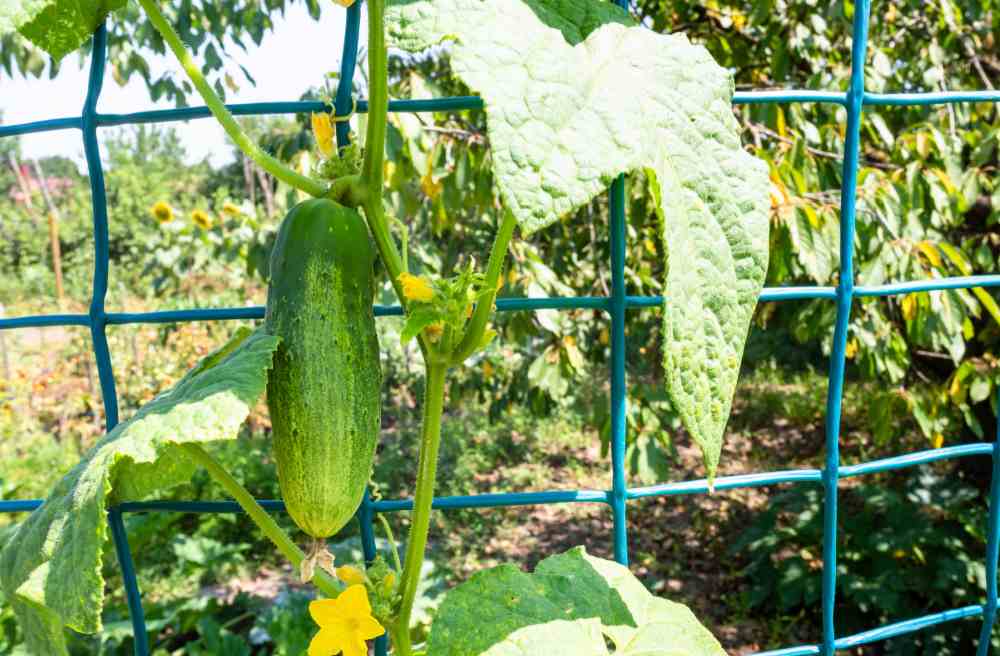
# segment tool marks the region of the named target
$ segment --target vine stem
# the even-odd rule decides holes
[[[366,192],[362,206],[369,226],[394,289],[405,309],[406,300],[399,277],[405,270],[402,258],[393,240],[384,211],[382,198],[384,149],[388,111],[387,51],[385,41],[385,0],[368,0],[368,45],[369,93],[367,127],[361,177]]]
[[[412,656],[412,647],[410,643],[409,624],[424,559],[428,535],[435,482],[441,431],[447,364],[443,362],[429,361],[426,368],[423,416],[416,488],[410,528],[400,587],[402,601],[392,632],[397,656]]]
[[[272,516],[260,506],[249,492],[199,444],[187,443],[180,445],[191,459],[205,468],[208,472],[233,498],[260,529],[275,545],[285,558],[289,560],[294,568],[298,569],[306,556],[285,532],[277,525]],[[332,576],[318,567],[311,582],[328,597],[336,597],[342,591],[342,587]]]
[[[157,4],[159,0],[138,0],[155,28],[160,34],[181,65],[210,110],[229,136],[243,152],[275,178],[311,195],[317,197],[326,196],[327,190],[325,185],[309,177],[299,174],[262,150],[240,127],[219,96],[209,84],[171,24],[167,21]]]

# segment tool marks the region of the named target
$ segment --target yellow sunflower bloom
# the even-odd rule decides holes
[[[207,212],[203,210],[198,209],[191,212],[191,219],[193,223],[203,230],[209,230],[212,226],[212,221]]]
[[[319,148],[323,155],[327,157],[331,156],[333,152],[333,144],[334,132],[331,120],[329,114],[323,113],[322,114],[312,113],[311,118],[312,129]]]
[[[158,223],[163,224],[171,222],[174,218],[174,212],[171,206],[164,201],[158,201],[149,209],[152,216]]]
[[[426,278],[404,272],[399,275],[398,280],[402,283],[403,289],[403,293],[406,299],[421,302],[428,302],[433,298],[434,292],[432,287]]]
[[[352,585],[334,599],[324,599],[311,602],[309,606],[310,615],[320,628],[319,632],[313,637],[308,649],[308,656],[334,656],[339,653],[345,656],[367,656],[368,652],[366,641],[384,634],[386,629],[373,617],[365,586],[359,585]]]
[[[223,203],[222,210],[223,213],[229,216],[233,216],[233,217],[241,215],[242,213],[241,209],[235,204],[231,202],[227,201]]]

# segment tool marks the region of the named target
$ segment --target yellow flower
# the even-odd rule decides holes
[[[193,223],[202,229],[207,230],[212,227],[212,221],[208,214],[204,210],[196,209],[191,214],[191,219]]]
[[[944,442],[944,438],[943,434],[939,433],[935,433],[932,438],[931,442],[934,449],[938,449],[942,447]]]
[[[335,599],[324,599],[311,602],[309,606],[309,612],[315,622],[320,626],[320,630],[313,638],[308,649],[308,656],[333,656],[341,653],[345,656],[367,656],[368,649],[365,641],[385,634],[385,629],[373,616],[365,587],[361,585],[351,585]]]
[[[853,359],[856,355],[858,351],[859,347],[857,339],[852,339],[847,342],[845,349],[845,355],[847,359]]]
[[[311,118],[312,129],[319,148],[323,155],[327,157],[331,156],[333,152],[333,142],[334,132],[331,120],[329,114],[323,113],[320,114],[312,113]]]
[[[484,378],[489,379],[491,378],[494,372],[493,365],[488,361],[483,361],[482,371]]]
[[[230,216],[238,216],[242,214],[241,208],[235,204],[231,202],[227,201],[223,203],[222,212]]]
[[[363,585],[365,581],[365,574],[357,568],[350,565],[346,565],[336,568],[335,572],[337,577],[342,581],[349,585]]]
[[[398,280],[402,283],[403,289],[403,294],[406,299],[421,302],[427,302],[431,300],[434,294],[433,289],[427,279],[404,272],[399,275]]]
[[[382,592],[386,595],[391,595],[395,588],[396,581],[396,577],[395,573],[389,572],[385,577],[382,582]]]
[[[150,208],[150,212],[153,217],[158,223],[163,224],[170,222],[174,219],[174,212],[170,205],[163,201],[158,201]]]

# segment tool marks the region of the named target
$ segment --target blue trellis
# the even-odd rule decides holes
[[[821,469],[790,470],[720,477],[714,486],[719,490],[787,483],[823,484],[825,494],[822,587],[822,643],[768,651],[757,656],[831,656],[838,650],[884,640],[946,622],[977,616],[983,617],[977,656],[986,656],[998,607],[997,568],[1000,542],[1000,421],[995,441],[960,445],[841,467],[839,439],[846,347],[852,301],[857,298],[972,287],[1000,287],[1000,274],[860,286],[854,284],[853,251],[861,116],[865,106],[903,106],[1000,101],[999,91],[968,91],[925,93],[868,93],[863,86],[871,0],[860,0],[854,7],[850,84],[846,93],[803,90],[737,92],[735,104],[796,103],[826,103],[844,106],[847,116],[841,195],[840,275],[837,287],[785,287],[764,289],[761,301],[828,299],[837,304],[828,386],[826,420],[826,465]],[[986,602],[897,622],[849,636],[837,637],[834,619],[838,483],[839,479],[968,456],[991,456],[993,460],[986,562]],[[107,325],[140,324],[263,318],[263,307],[206,309],[111,314],[105,310],[109,262],[107,202],[96,133],[101,127],[210,117],[207,107],[103,115],[97,111],[106,65],[106,31],[102,25],[93,37],[88,90],[81,116],[0,126],[0,137],[72,128],[82,131],[92,193],[95,265],[89,314],[34,315],[0,320],[0,329],[54,326],[84,326],[90,329],[103,397],[108,430],[119,422],[114,373],[106,336]],[[444,497],[434,498],[434,508],[474,508],[581,502],[608,504],[613,514],[615,560],[628,563],[627,502],[632,499],[708,492],[706,480],[683,481],[629,489],[625,475],[625,314],[628,310],[660,306],[662,297],[626,296],[624,277],[625,243],[625,178],[620,175],[610,188],[612,289],[609,297],[515,298],[498,300],[498,311],[586,308],[604,310],[610,318],[611,349],[612,485],[610,490],[573,490]],[[149,650],[141,599],[122,514],[152,511],[198,513],[241,512],[235,502],[149,502],[123,503],[108,510],[108,519],[124,581],[134,634],[135,654],[146,656]],[[338,115],[347,115],[352,109],[351,82],[356,65],[361,5],[358,1],[348,10],[339,85],[333,107]],[[358,513],[366,559],[375,557],[374,514],[411,509],[412,500],[372,500],[366,496]],[[389,103],[390,112],[416,112],[482,108],[479,97],[457,97]],[[235,115],[282,114],[324,110],[319,102],[276,102],[229,105]],[[42,504],[40,500],[0,501],[0,512],[30,511]],[[337,123],[337,140],[342,146],[350,138],[346,121]],[[399,307],[376,307],[376,316],[401,314]],[[281,501],[262,501],[265,509],[281,511]],[[385,637],[377,641],[377,654],[386,655]],[[356,111],[367,112],[367,102],[358,100]]]

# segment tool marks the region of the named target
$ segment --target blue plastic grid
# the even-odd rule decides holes
[[[847,115],[841,195],[840,272],[838,287],[799,286],[763,289],[761,301],[835,299],[837,308],[827,394],[825,467],[718,477],[716,490],[794,483],[822,484],[825,492],[822,585],[822,643],[762,652],[756,656],[832,656],[836,651],[892,638],[944,623],[977,616],[983,617],[977,656],[986,656],[998,606],[997,564],[1000,546],[1000,420],[996,440],[912,453],[850,466],[840,466],[839,437],[846,348],[852,302],[857,298],[947,289],[1000,286],[1000,274],[948,278],[863,286],[854,285],[853,254],[861,118],[864,106],[920,106],[974,102],[1000,102],[1000,91],[956,91],[928,93],[871,93],[864,91],[864,65],[867,42],[871,0],[858,0],[854,12],[850,87],[846,93],[805,90],[737,92],[735,104],[796,103],[825,103],[845,106]],[[969,456],[991,456],[993,461],[986,556],[986,602],[908,619],[848,636],[837,637],[834,620],[838,484],[839,479]],[[88,91],[81,116],[0,126],[0,137],[73,128],[82,130],[92,194],[95,260],[90,313],[28,316],[0,319],[0,329],[73,325],[90,327],[109,431],[119,420],[113,368],[106,337],[107,325],[262,319],[262,307],[178,310],[141,313],[110,313],[105,310],[109,262],[107,202],[97,137],[98,127],[210,118],[206,106],[121,114],[100,114],[97,109],[106,63],[106,30],[102,25],[93,37]],[[586,308],[604,310],[610,318],[611,347],[612,487],[608,490],[563,490],[434,498],[434,509],[479,508],[577,502],[608,504],[613,512],[615,560],[628,564],[627,504],[630,499],[709,492],[704,479],[629,488],[625,477],[625,314],[628,310],[661,306],[663,297],[626,296],[624,277],[625,245],[625,176],[618,176],[610,190],[612,291],[609,297],[510,298],[497,301],[499,312]],[[108,510],[108,519],[122,572],[134,635],[134,654],[148,656],[149,647],[140,594],[123,518],[125,512],[241,513],[236,502],[125,502]],[[340,80],[333,108],[339,116],[351,112],[353,75],[356,66],[360,17],[360,1],[348,8]],[[371,500],[367,495],[358,511],[365,557],[375,557],[374,513],[409,510],[413,500]],[[481,98],[470,96],[389,102],[390,112],[419,112],[482,108]],[[236,115],[286,114],[330,109],[317,101],[232,104],[228,108]],[[41,500],[0,500],[0,512],[27,512],[41,505]],[[338,122],[336,135],[341,146],[349,141],[348,123]],[[376,316],[401,315],[399,306],[377,306]],[[280,501],[260,501],[264,509],[283,511]],[[376,642],[376,654],[385,656],[387,647],[384,636]],[[367,112],[367,102],[359,100],[355,111]]]

